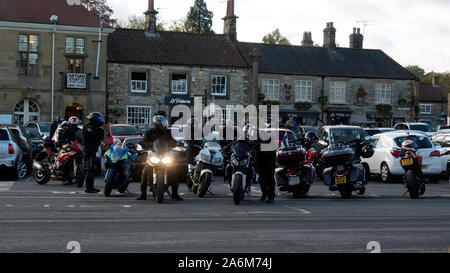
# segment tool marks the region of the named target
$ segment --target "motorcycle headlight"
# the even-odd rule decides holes
[[[151,162],[149,163],[155,164],[159,164],[161,160],[160,159],[160,158],[155,156],[151,156],[149,160]]]
[[[116,163],[120,160],[121,156],[119,154],[115,154],[113,153],[110,158],[112,162],[112,163]]]
[[[239,166],[239,161],[236,159],[232,159],[232,162],[233,166]]]
[[[240,166],[246,166],[248,163],[248,159],[246,159],[240,162]]]
[[[171,157],[167,156],[168,157],[164,157],[161,161],[162,163],[166,165],[171,163],[172,160]]]

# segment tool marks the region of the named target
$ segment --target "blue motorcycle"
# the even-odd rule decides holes
[[[104,195],[107,197],[109,197],[113,189],[117,189],[120,193],[124,193],[127,189],[130,182],[129,179],[131,175],[131,168],[132,162],[137,156],[134,144],[128,144],[127,147],[122,147],[121,141],[115,141],[115,142],[104,155],[105,159],[105,170],[106,168]]]

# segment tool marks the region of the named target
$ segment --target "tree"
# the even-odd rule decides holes
[[[178,32],[193,32],[189,30],[187,26],[186,19],[181,19],[173,21],[169,27],[170,32],[171,31]]]
[[[450,71],[446,71],[448,72],[441,72],[443,73],[435,72],[430,72],[425,75],[421,81],[423,83],[431,83],[433,78],[433,77],[437,76],[439,79],[439,85],[441,85],[445,87],[449,92],[450,90]]]
[[[270,33],[266,35],[262,38],[262,42],[268,44],[276,44],[287,45],[291,45],[291,44],[287,38],[281,35],[280,30],[278,29],[276,29]]]
[[[135,29],[142,29],[140,30],[146,29],[146,21],[145,16],[138,16],[135,15],[128,17],[128,22],[126,26],[126,28]],[[164,24],[160,22],[158,23],[157,24],[157,30],[160,31],[164,31],[165,29]]]
[[[421,80],[425,77],[425,70],[420,67],[421,66],[415,65],[410,65],[405,67],[405,69],[406,69],[415,76]]]
[[[208,10],[206,4],[204,0],[195,0],[194,6],[191,7],[189,13],[188,11],[187,18],[185,23],[185,27],[189,32],[202,33],[214,33],[212,29],[211,30],[212,24],[213,12]]]
[[[112,8],[107,4],[107,0],[81,0],[81,3],[87,8],[90,13],[97,17],[99,17],[100,13],[100,8],[102,4],[104,5],[105,13],[104,12],[105,23],[110,25],[114,27],[117,26],[118,23],[116,18],[112,18],[112,16],[114,12]]]

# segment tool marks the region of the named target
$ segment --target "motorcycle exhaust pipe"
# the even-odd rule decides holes
[[[32,165],[34,169],[38,170],[42,170],[43,168],[43,167],[39,162],[35,161],[34,160]]]

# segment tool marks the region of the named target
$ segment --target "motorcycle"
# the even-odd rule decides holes
[[[59,180],[63,182],[67,181],[71,184],[73,184],[73,178],[76,177],[76,182],[79,187],[83,185],[86,172],[86,164],[84,163],[84,159],[82,145],[77,141],[63,145],[58,151],[51,139],[47,138],[44,141],[42,151],[37,155],[33,161],[34,176],[37,183],[42,185],[47,183],[50,179]]]
[[[193,193],[198,195],[201,198],[205,196],[208,191],[212,181],[212,178],[216,169],[223,165],[223,156],[221,151],[221,147],[218,143],[210,141],[212,142],[206,142],[201,146],[197,146],[201,150],[195,158],[195,165],[189,164],[188,168],[189,170],[189,177],[192,183],[193,187]]]
[[[111,145],[108,151],[106,151],[104,155],[105,159],[105,170],[106,168],[104,195],[107,197],[109,197],[113,189],[117,189],[120,193],[124,193],[127,189],[130,182],[131,170],[130,166],[132,161],[136,158],[137,155],[134,144],[130,143],[126,147],[122,147],[121,142],[119,141],[115,141],[115,144]]]
[[[422,196],[425,192],[425,188],[424,177],[422,170],[422,156],[418,154],[414,151],[401,148],[402,149],[394,149],[394,153],[398,153],[400,158],[400,164],[405,172],[402,176],[403,183],[407,189],[412,199],[418,199],[421,194]]]
[[[241,201],[245,198],[246,193],[249,197],[251,194],[251,185],[256,182],[257,177],[257,173],[255,167],[254,157],[252,154],[254,147],[252,147],[247,143],[238,143],[232,143],[232,152],[231,156],[230,161],[227,166],[225,171],[231,175],[231,182],[229,180],[230,188],[233,194],[233,201],[235,205],[239,205]]]
[[[294,144],[289,147],[278,149],[276,156],[276,161],[280,167],[275,170],[275,178],[279,191],[284,192],[293,193],[293,198],[299,198],[304,196],[309,192],[310,186],[314,183],[315,177],[315,170],[312,162],[316,152],[310,148],[307,153],[303,146]]]
[[[365,186],[369,181],[367,169],[361,162],[361,157],[366,158],[370,158],[374,152],[372,146],[368,145],[368,141],[371,137],[367,137],[362,140],[359,139],[348,142],[347,145],[341,143],[333,144],[332,145],[320,152],[318,163],[323,171],[322,177],[323,175],[324,184],[328,186],[331,191],[339,191],[342,198],[350,198],[354,190],[359,195],[364,195],[365,191]]]

